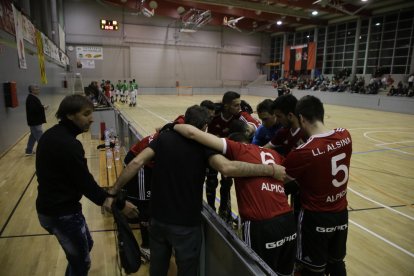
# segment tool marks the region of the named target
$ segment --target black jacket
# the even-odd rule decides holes
[[[80,141],[75,137],[82,132],[71,120],[64,119],[44,133],[41,138],[38,145],[36,155],[36,170],[38,181],[38,196],[36,202],[37,213],[52,216],[60,216],[74,213],[81,210],[81,205],[79,201],[83,195],[85,196],[96,204],[101,206],[107,197],[106,191],[99,187],[88,169],[83,147]]]
[[[30,93],[28,94],[26,101],[26,111],[27,123],[29,126],[33,126],[40,125],[46,123],[45,110],[38,97]]]

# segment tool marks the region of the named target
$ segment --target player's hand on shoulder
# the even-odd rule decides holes
[[[270,164],[272,165],[274,170],[273,177],[274,178],[278,180],[283,181],[286,177],[286,171],[284,166],[279,165],[275,164]]]

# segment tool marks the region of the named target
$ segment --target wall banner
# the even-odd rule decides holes
[[[86,46],[77,46],[76,48],[76,52],[77,60],[85,59],[102,60],[103,58],[103,49],[102,47]]]
[[[25,56],[24,40],[23,29],[23,21],[21,12],[14,7],[14,5],[12,5],[12,9],[13,9],[16,37],[16,43],[17,47],[18,59],[19,68],[23,69],[27,69],[27,66]]]

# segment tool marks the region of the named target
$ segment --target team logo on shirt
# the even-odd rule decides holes
[[[284,193],[284,187],[282,185],[276,184],[266,183],[262,183],[261,191],[266,190],[272,192]]]

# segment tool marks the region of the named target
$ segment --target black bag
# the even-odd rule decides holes
[[[134,273],[138,271],[141,265],[141,255],[140,248],[127,221],[127,219],[121,212],[115,204],[113,204],[112,209],[113,214],[117,228],[117,243],[120,261],[122,267],[127,274]]]

